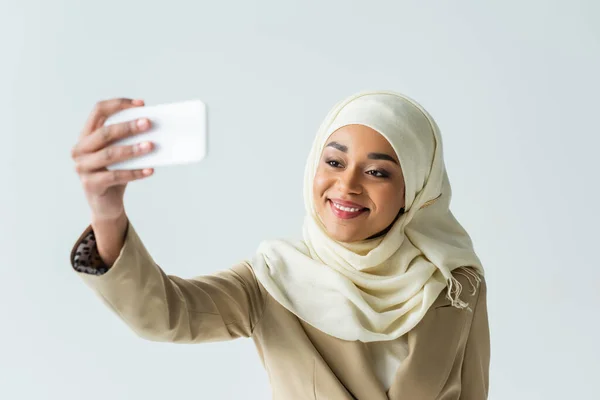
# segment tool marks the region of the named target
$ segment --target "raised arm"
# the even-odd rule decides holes
[[[219,341],[251,336],[254,328],[262,314],[265,297],[259,286],[249,265],[242,263],[214,274],[187,279],[166,274],[154,261],[130,222],[128,222],[123,246],[114,263],[109,268],[98,254],[93,229],[91,224],[82,234],[71,251],[71,264],[76,272],[107,306],[139,336],[148,340],[166,342],[191,343]]]

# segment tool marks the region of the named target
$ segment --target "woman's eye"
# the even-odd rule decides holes
[[[371,170],[367,172],[376,177],[381,178],[385,178],[389,177],[389,173],[388,175],[387,172],[378,170]]]
[[[338,161],[332,160],[327,160],[326,162],[329,166],[334,167],[336,168],[340,166],[340,163]]]

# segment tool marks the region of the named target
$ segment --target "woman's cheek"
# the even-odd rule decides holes
[[[377,208],[381,213],[387,217],[395,218],[401,207],[401,196],[398,196],[397,191],[393,190],[385,190],[377,194],[375,199],[372,198],[376,204]]]
[[[326,177],[321,173],[317,172],[313,181],[313,190],[315,198],[316,199],[320,199],[322,196],[326,188]]]

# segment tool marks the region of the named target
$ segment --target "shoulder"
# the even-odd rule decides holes
[[[432,306],[435,309],[448,307],[458,310],[462,310],[453,305],[448,292],[454,294],[458,291],[458,297],[466,306],[462,309],[469,311],[473,311],[477,306],[481,302],[485,303],[485,299],[487,295],[487,284],[484,276],[480,274],[472,267],[461,267],[452,271],[452,274],[455,279],[454,284],[452,288],[445,288],[440,294]]]
[[[228,270],[230,273],[235,275],[241,284],[243,284],[246,289],[252,292],[256,296],[264,300],[269,296],[266,290],[258,280],[250,262],[248,261],[243,261],[236,264]]]

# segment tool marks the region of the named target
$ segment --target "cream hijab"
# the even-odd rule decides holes
[[[467,306],[459,297],[462,288],[450,272],[466,265],[483,275],[481,263],[474,251],[470,237],[449,210],[451,190],[443,159],[442,142],[438,127],[431,116],[415,101],[401,94],[392,92],[360,92],[337,104],[326,117],[318,131],[306,164],[304,183],[304,199],[306,211],[302,241],[270,240],[261,243],[251,263],[258,280],[275,300],[298,317],[321,331],[343,340],[369,342],[394,340],[411,330],[423,317],[442,290],[447,289],[447,296],[455,307],[462,308]],[[390,230],[383,236],[359,242],[341,243],[330,238],[315,211],[312,191],[313,181],[324,146],[331,133],[348,124],[360,124],[370,127],[384,136],[395,150],[402,166],[405,180],[406,212],[396,220]]]

